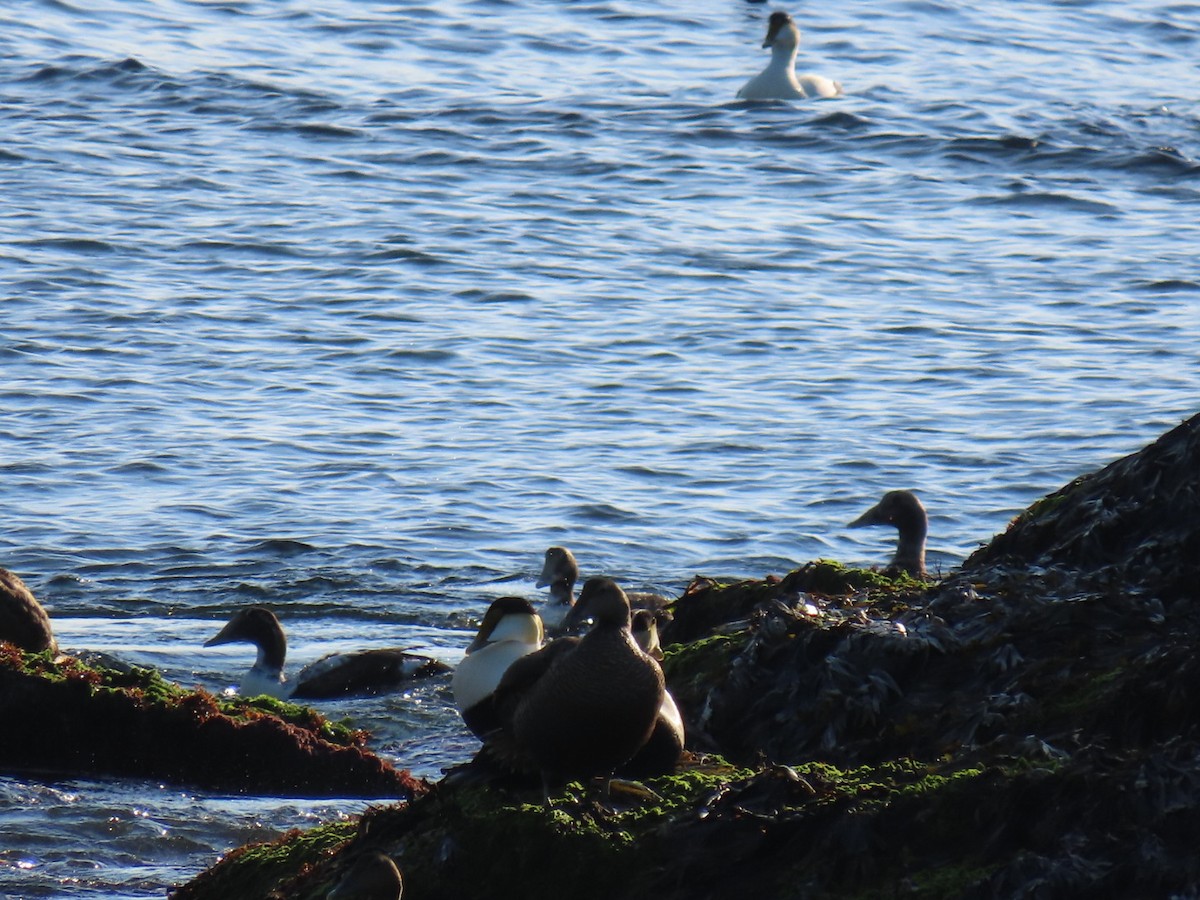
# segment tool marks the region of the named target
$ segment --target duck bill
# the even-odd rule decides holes
[[[886,520],[880,517],[878,507],[876,506],[870,509],[854,520],[849,523],[847,527],[853,528],[870,526],[874,525],[887,524]]]
[[[207,647],[235,642],[239,639],[238,635],[232,633],[232,623],[227,623],[216,635],[205,642],[203,646]]]

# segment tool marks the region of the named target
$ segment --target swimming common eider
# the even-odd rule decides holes
[[[664,695],[664,679],[658,663],[637,646],[630,632],[631,616],[628,598],[617,584],[608,578],[591,578],[585,583],[577,604],[595,623],[581,639],[564,638],[512,663],[495,692],[495,702],[511,751],[540,770],[548,793],[551,781],[596,776],[608,777],[636,754],[652,733]]]
[[[636,777],[645,777],[673,772],[685,745],[684,723],[678,708],[669,690],[665,690],[651,736],[630,762],[623,767],[621,772]],[[632,617],[631,633],[635,641],[643,651],[657,661],[663,658],[658,636],[657,621],[654,614],[648,610],[637,610]]]
[[[794,69],[800,40],[800,31],[789,14],[777,11],[772,13],[769,18],[767,34],[762,46],[771,48],[772,57],[765,69],[746,83],[738,92],[737,98],[750,100],[832,98],[842,95],[842,87],[839,82],[817,75],[808,74],[797,77]]]
[[[399,869],[391,857],[379,850],[368,850],[357,855],[326,896],[328,900],[400,900],[403,893],[403,879]]]
[[[57,647],[48,615],[29,589],[16,574],[0,567],[0,641],[7,641],[26,651],[35,652],[47,650],[57,654]]]
[[[549,587],[549,599],[539,610],[544,627],[555,632],[562,627],[565,618],[574,605],[574,586],[579,574],[578,564],[570,550],[564,547],[555,546],[547,549],[545,553],[543,568],[536,584],[538,588]]]
[[[925,576],[925,546],[928,527],[927,511],[913,492],[904,489],[887,492],[877,504],[850,523],[848,527],[860,527],[874,525],[892,525],[899,531],[896,551],[885,571],[893,573],[903,572],[917,578]]]
[[[210,646],[238,642],[252,643],[257,649],[256,662],[242,679],[237,692],[245,696],[269,695],[281,699],[325,699],[347,695],[393,690],[412,679],[447,671],[449,667],[437,660],[396,648],[373,649],[327,655],[305,667],[292,682],[283,675],[287,640],[277,617],[268,609],[256,606],[237,611],[219,633],[204,644]]]
[[[469,729],[483,740],[500,726],[493,712],[492,695],[505,672],[514,661],[541,648],[544,634],[541,620],[528,600],[517,597],[502,597],[492,602],[485,615],[476,637],[467,648],[464,657],[455,669],[452,679],[452,688],[457,708]]]
[[[574,600],[574,585],[579,576],[579,567],[573,553],[565,547],[551,547],[546,551],[543,569],[537,583],[538,587],[550,586],[551,600],[542,606],[540,612],[547,630],[554,632],[568,632],[580,628],[588,621]],[[651,592],[626,591],[632,609],[650,609],[669,620],[665,607],[671,602],[670,598]]]

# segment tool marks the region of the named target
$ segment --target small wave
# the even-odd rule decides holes
[[[251,546],[251,551],[268,553],[276,556],[287,557],[313,552],[317,550],[315,546],[298,540],[278,538],[280,539],[267,539],[256,543]]]
[[[1091,214],[1115,214],[1119,212],[1118,208],[1106,202],[1094,199],[1086,199],[1059,192],[1018,192],[1002,195],[993,195],[974,198],[969,202],[980,205],[991,205],[1021,207],[1042,207],[1068,210]]]
[[[1151,293],[1159,293],[1163,294],[1196,292],[1200,291],[1200,282],[1178,279],[1161,280],[1137,283],[1133,286],[1135,290]]]
[[[337,140],[358,139],[364,137],[364,133],[359,129],[343,126],[319,123],[292,125],[291,130],[300,135],[307,137],[339,139]]]
[[[1116,165],[1119,170],[1150,173],[1157,175],[1167,174],[1193,176],[1200,173],[1200,166],[1173,147],[1157,147],[1124,159]]]
[[[110,253],[117,252],[118,248],[106,241],[84,238],[42,238],[19,242],[21,245],[43,249],[54,249],[83,254]]]
[[[291,246],[276,243],[252,242],[239,242],[212,240],[185,241],[179,246],[184,249],[211,251],[229,251],[242,254],[287,258],[307,258],[305,254]]]
[[[575,507],[574,512],[583,518],[602,521],[621,522],[634,522],[638,520],[639,516],[632,512],[607,504],[586,504]]]
[[[390,359],[418,360],[424,362],[444,362],[454,360],[458,355],[450,351],[434,350],[397,349],[388,352],[385,356]]]

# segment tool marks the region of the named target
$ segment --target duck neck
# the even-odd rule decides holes
[[[898,534],[897,548],[890,567],[915,576],[925,575],[925,548],[927,532],[927,524],[923,516],[905,516],[897,522]]]
[[[274,673],[282,673],[286,654],[286,640],[281,631],[277,634],[263,634],[256,643],[257,655],[254,668],[260,671]]]
[[[573,585],[573,580],[563,578],[552,582],[549,587],[549,595],[552,603],[564,605],[569,607],[574,605]]]
[[[778,40],[772,46],[772,58],[769,67],[772,69],[787,72],[793,72],[798,53],[798,45],[792,41]]]

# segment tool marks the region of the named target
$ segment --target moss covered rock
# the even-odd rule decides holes
[[[331,723],[310,709],[265,698],[217,698],[205,691],[188,691],[166,681],[151,670],[137,668],[124,672],[86,665],[73,658],[54,658],[50,653],[30,654],[0,642],[0,765],[7,769],[159,779],[206,788],[265,795],[409,797],[424,786],[365,748],[367,734]]]
[[[545,806],[537,790],[468,778],[444,780],[426,797],[366,814],[338,846],[291,852],[309,837],[292,836],[261,852],[278,863],[240,897],[319,898],[357,850],[377,846],[392,855],[406,872],[406,899],[514,896],[536,898],[853,898],[1193,897],[1200,875],[1194,844],[1200,825],[1200,567],[1199,417],[1147,448],[1033,506],[1006,532],[941,583],[897,581],[819,561],[785,577],[729,584],[698,580],[677,604],[663,668],[689,726],[689,749],[717,751],[724,758],[691,756],[678,775],[648,782],[656,796],[611,804],[577,786]],[[203,875],[178,895],[189,899],[232,896],[216,879],[237,877],[240,856]]]

